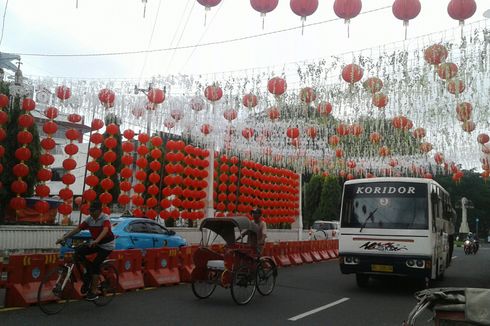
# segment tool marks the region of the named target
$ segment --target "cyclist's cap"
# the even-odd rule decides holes
[[[101,210],[102,208],[102,206],[100,202],[94,202],[92,203],[91,203],[90,207],[90,211],[94,211]]]
[[[256,208],[252,210],[251,213],[253,215],[261,215],[262,213],[262,212],[260,208]]]

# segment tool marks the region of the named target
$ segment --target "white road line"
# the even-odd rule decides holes
[[[300,319],[316,313],[321,311],[327,309],[344,302],[350,299],[351,298],[343,298],[341,299],[336,301],[328,304],[309,311],[293,317],[289,318],[288,320],[292,321],[296,321]]]
[[[454,259],[458,258],[458,256],[452,256],[452,259]]]

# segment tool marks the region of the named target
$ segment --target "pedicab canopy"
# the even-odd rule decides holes
[[[245,231],[252,232],[256,234],[258,232],[258,228],[255,223],[244,216],[232,216],[234,217],[214,218],[207,218],[202,221],[200,228],[201,232],[204,229],[208,229],[221,236],[225,240],[228,245],[235,243],[235,228],[237,228],[241,233]]]

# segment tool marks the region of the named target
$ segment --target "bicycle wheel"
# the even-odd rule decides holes
[[[242,265],[234,271],[232,279],[231,288],[231,294],[234,300],[237,304],[242,305],[249,303],[255,293],[256,289],[256,273],[248,265]]]
[[[258,291],[261,295],[266,296],[272,293],[274,289],[276,281],[277,273],[277,268],[275,264],[272,259],[268,258],[261,258],[257,264],[256,283]]]
[[[100,270],[98,290],[97,292],[98,298],[92,301],[95,305],[100,306],[104,306],[110,303],[113,299],[116,294],[119,276],[116,268],[111,264],[102,264]]]
[[[73,288],[72,278],[67,279],[64,288],[63,285],[67,277],[68,269],[66,266],[60,266],[48,272],[40,283],[37,295],[37,302],[41,310],[46,314],[51,315],[59,313],[67,304],[72,296]]]
[[[205,299],[209,297],[214,291],[216,287],[216,283],[213,283],[208,280],[197,280],[192,282],[192,290],[195,296],[200,299]]]

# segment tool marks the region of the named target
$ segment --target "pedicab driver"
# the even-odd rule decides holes
[[[251,214],[254,220],[254,223],[256,223],[258,227],[257,235],[256,237],[252,236],[249,235],[248,239],[248,243],[256,247],[259,253],[262,251],[263,246],[264,246],[267,235],[267,228],[266,224],[262,219],[262,212],[260,208],[254,208],[251,212]]]
[[[92,239],[88,246],[77,248],[73,259],[80,262],[87,268],[87,273],[84,277],[84,284],[82,287],[82,293],[87,293],[86,300],[97,300],[97,296],[98,276],[100,272],[100,265],[107,257],[115,247],[114,236],[112,232],[109,216],[102,213],[102,205],[98,202],[93,202],[90,207],[90,216],[83,221],[78,227],[66,234],[55,243],[59,244],[82,230],[89,229]],[[95,253],[97,254],[92,262],[85,257]]]

